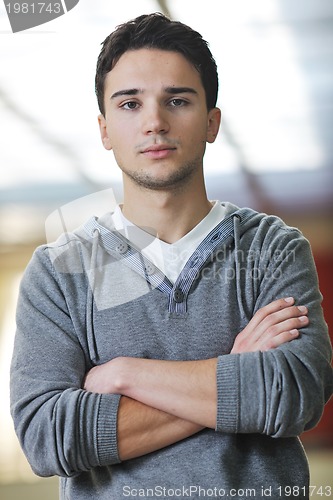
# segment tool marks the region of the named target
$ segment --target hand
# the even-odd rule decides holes
[[[309,322],[307,315],[309,310],[304,306],[294,306],[294,298],[290,297],[285,299],[279,299],[258,310],[245,328],[236,337],[231,353],[239,353],[259,351],[266,351],[277,347],[298,337],[300,328],[307,326]]]
[[[103,394],[117,393],[116,388],[116,379],[117,375],[116,368],[117,361],[119,358],[114,359],[100,365],[94,367],[88,371],[84,380],[83,388],[87,391]]]

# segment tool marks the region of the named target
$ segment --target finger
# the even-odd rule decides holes
[[[271,303],[257,311],[247,326],[236,337],[233,348],[231,352],[248,352],[254,350],[260,350],[260,346],[271,345],[272,339],[283,332],[304,327],[308,324],[308,320],[306,316],[309,310],[304,306],[295,306],[293,297],[283,299],[279,299]]]
[[[265,339],[267,340],[261,344],[260,349],[260,351],[264,352],[270,350],[270,349],[274,349],[282,345],[298,338],[300,334],[300,332],[296,329],[291,329],[293,330],[285,331],[269,339]]]
[[[278,299],[272,302],[261,308],[256,312],[251,320],[248,325],[251,329],[256,327],[265,320],[265,318],[272,314],[290,307],[294,304],[294,297],[288,297],[286,298]]]
[[[256,341],[268,333],[270,335],[272,334],[271,330],[273,329],[273,333],[274,335],[276,330],[278,334],[283,331],[292,328],[287,328],[280,324],[289,319],[293,319],[304,316],[309,313],[305,306],[291,306],[277,312],[274,312],[265,317],[256,327],[253,331],[252,325],[245,333],[245,336],[251,334]],[[298,322],[294,324],[297,328],[301,327]]]
[[[260,342],[262,341],[265,342],[276,337],[285,332],[294,330],[295,329],[301,329],[309,324],[309,320],[307,316],[301,316],[297,318],[292,318],[273,325],[266,329],[261,336],[257,341]]]
[[[256,314],[262,319],[267,316],[275,312],[282,310],[291,306],[295,304],[295,299],[292,297],[287,297],[285,298],[281,298],[273,301],[258,310]]]
[[[309,325],[309,318],[306,316],[302,316],[290,318],[290,319],[283,321],[272,327],[272,328],[276,330],[276,334],[274,335],[277,335],[285,331],[290,331],[294,329],[300,329],[305,326]]]
[[[275,325],[282,323],[287,320],[302,317],[308,315],[308,309],[304,306],[293,306],[279,311],[275,312],[264,318],[262,322],[258,325],[258,329],[267,330],[270,326]]]

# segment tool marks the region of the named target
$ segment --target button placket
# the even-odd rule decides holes
[[[148,276],[150,276],[154,274],[156,270],[156,268],[153,264],[149,262],[145,262],[145,271]]]
[[[220,237],[220,235],[221,237],[220,232],[217,233],[213,236],[211,237],[210,241],[211,243],[215,243]]]
[[[183,291],[179,288],[176,288],[173,293],[173,297],[175,302],[178,303],[180,303],[184,301],[184,295]]]
[[[119,254],[123,254],[127,252],[129,247],[128,246],[125,242],[120,242],[116,245],[115,249]]]
[[[200,264],[200,256],[198,255],[194,255],[190,263],[190,267],[192,268]]]

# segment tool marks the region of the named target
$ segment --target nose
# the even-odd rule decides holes
[[[168,132],[169,128],[169,123],[166,114],[166,110],[162,109],[161,105],[156,103],[145,107],[143,115],[143,121],[142,130],[145,135],[164,134]]]

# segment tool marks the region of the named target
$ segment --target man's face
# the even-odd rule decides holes
[[[163,189],[179,185],[191,176],[200,174],[206,142],[213,142],[217,134],[220,121],[220,113],[218,109],[207,111],[205,92],[198,72],[180,53],[153,49],[139,49],[124,53],[112,70],[108,73],[105,83],[105,118],[100,114],[99,121],[102,140],[105,148],[114,152],[115,158],[124,175],[124,181],[133,181],[137,184],[152,189]]]

